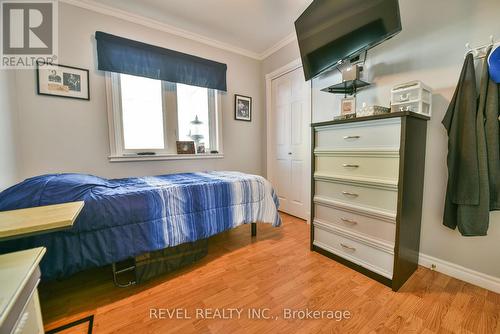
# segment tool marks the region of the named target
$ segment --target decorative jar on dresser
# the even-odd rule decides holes
[[[312,161],[311,250],[319,252],[388,286],[397,291],[417,268],[420,238],[427,124],[428,116],[409,112],[397,112],[388,114],[312,124],[312,139],[313,157]]]

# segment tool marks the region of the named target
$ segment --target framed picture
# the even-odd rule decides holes
[[[195,145],[194,141],[178,141],[176,142],[177,150],[177,154],[195,154]]]
[[[198,154],[202,154],[206,153],[205,146],[205,144],[203,143],[198,143],[196,149],[196,153]]]
[[[37,91],[39,95],[45,95],[79,99],[90,100],[89,70],[56,64],[38,63],[37,72]]]
[[[341,101],[341,114],[342,116],[356,113],[356,101],[354,97],[350,97],[346,98],[343,98]]]
[[[250,97],[235,94],[235,120],[249,121],[250,122],[251,121],[252,105],[252,98]]]

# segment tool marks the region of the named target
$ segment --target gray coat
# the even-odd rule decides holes
[[[465,60],[455,92],[442,122],[448,133],[448,154],[447,158],[448,172],[448,179],[443,220],[443,224],[451,229],[455,229],[458,224],[458,205],[479,205],[479,174],[477,152],[476,118],[477,108],[477,95],[475,70],[473,57],[470,53]]]
[[[444,125],[448,132],[449,141],[448,148],[448,181],[443,224],[453,229],[457,227],[463,236],[481,236],[487,234],[489,223],[489,214],[490,200],[488,166],[485,126],[485,112],[489,76],[486,62],[483,68],[480,91],[479,105],[478,107],[475,79],[474,60],[470,53],[466,58],[457,88],[443,121]]]
[[[486,137],[486,107],[488,87],[490,80],[486,56],[483,64],[479,96],[479,102],[476,121],[477,151],[479,179],[479,201],[478,205],[458,205],[458,227],[461,234],[465,236],[482,236],[487,235],[489,224],[490,198],[488,160],[487,144]]]
[[[499,115],[500,106],[499,101],[499,85],[497,84],[490,78],[488,83],[487,94],[484,113],[486,120],[485,126],[487,147],[489,179],[490,197],[490,210],[500,210],[500,135],[499,126],[500,122]]]

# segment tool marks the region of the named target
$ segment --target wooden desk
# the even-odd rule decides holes
[[[78,202],[74,202],[45,206],[23,209],[7,211],[0,211],[0,239],[23,237],[32,234],[44,233],[71,227],[85,204],[82,200]]]

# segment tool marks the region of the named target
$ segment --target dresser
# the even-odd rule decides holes
[[[44,247],[31,249],[2,255],[0,255],[0,333],[14,333],[19,334],[24,333],[29,334],[44,333],[42,318],[37,290],[38,283],[40,282],[40,273],[39,264],[46,250]]]
[[[312,152],[311,249],[364,274],[388,286],[397,291],[415,271],[418,265],[424,177],[426,137],[428,116],[409,112],[396,112],[388,114],[312,124]]]
[[[41,278],[39,264],[46,252],[46,248],[41,247],[0,255],[0,334],[7,333],[23,334],[44,333],[43,324],[37,288]],[[84,201],[66,203],[0,212],[0,240],[14,239],[32,235],[52,232],[71,228],[79,214],[84,206]]]

